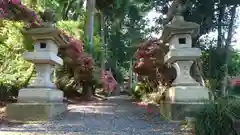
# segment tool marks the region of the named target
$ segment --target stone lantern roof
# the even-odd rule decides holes
[[[172,23],[166,25],[164,28],[162,35],[160,39],[165,43],[167,43],[170,39],[172,36],[182,34],[189,34],[193,37],[196,37],[199,33],[200,29],[200,25],[196,23],[190,22],[185,21],[183,16],[179,15],[175,15],[172,21]]]
[[[54,11],[50,9],[47,9],[42,13],[40,15],[43,21],[42,23],[42,27],[36,28],[32,28],[23,30],[22,33],[25,36],[33,40],[34,41],[44,41],[51,40],[60,48],[64,48],[68,46],[69,39],[64,33],[54,26],[55,23],[57,19]]]
[[[22,31],[23,35],[29,38],[30,38],[35,41],[42,41],[51,40],[55,42],[60,48],[64,48],[68,46],[68,37],[63,34],[59,29],[52,27],[44,27],[40,28],[36,28],[25,30]]]

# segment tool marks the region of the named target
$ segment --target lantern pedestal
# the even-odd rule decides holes
[[[47,121],[52,119],[59,114],[66,111],[66,105],[62,103],[41,103],[38,102],[34,103],[19,103],[9,104],[6,111],[9,119],[11,120],[26,121]]]
[[[57,89],[47,88],[23,88],[25,89],[21,89],[18,96],[18,102],[23,103],[37,103],[35,102],[42,103],[51,103],[49,102],[57,103],[61,103],[63,100],[63,92]]]
[[[191,118],[191,112],[202,106],[205,101],[209,99],[209,90],[198,83],[190,74],[190,72],[193,62],[200,57],[202,51],[198,48],[192,48],[192,37],[197,37],[199,30],[199,25],[195,23],[190,22],[186,22],[182,16],[176,15],[175,16],[171,24],[166,25],[163,31],[162,39],[164,43],[169,43],[169,51],[164,59],[166,63],[171,64],[175,68],[177,75],[175,79],[172,84],[172,87],[167,90],[164,94],[165,100],[161,104],[161,112],[167,119],[176,120],[184,120],[186,116]]]
[[[174,86],[176,87],[171,87],[165,94],[167,101],[171,101],[172,103],[181,102],[201,102],[205,100],[208,100],[208,92],[206,92],[204,91],[208,91],[208,89],[201,86]]]
[[[66,111],[66,106],[63,102],[63,92],[57,89],[52,81],[51,76],[54,70],[55,66],[63,64],[63,60],[57,56],[58,48],[66,46],[66,44],[61,37],[61,33],[57,29],[53,28],[39,28],[35,29],[31,29],[22,33],[30,37],[35,41],[34,46],[34,52],[25,52],[23,56],[25,60],[29,61],[35,65],[36,76],[27,88],[24,88],[19,91],[17,103],[7,105],[6,111],[8,119],[12,120],[25,121],[42,121],[49,120],[62,113]]]

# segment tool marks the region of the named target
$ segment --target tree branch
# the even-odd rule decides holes
[[[65,11],[63,15],[63,20],[67,20],[68,18],[68,14],[70,10],[72,5],[75,1],[73,0],[69,0],[67,5],[65,9]]]

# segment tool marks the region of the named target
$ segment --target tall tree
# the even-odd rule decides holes
[[[90,52],[93,54],[94,53],[93,46],[94,42],[93,44],[94,27],[94,22],[95,10],[95,6],[96,0],[87,0],[87,6],[86,4],[87,11],[86,9],[87,14],[86,25],[85,35],[87,40],[87,42],[89,45]]]
[[[231,50],[230,44],[232,43],[232,39],[233,33],[234,32],[233,29],[236,16],[236,11],[237,5],[233,5],[235,6],[231,7],[230,12],[230,19],[228,27],[228,33],[227,38],[225,42],[225,61],[224,65],[225,63],[224,70],[224,77],[223,81],[222,90],[223,95],[227,94],[226,93],[226,89],[228,84],[227,85],[228,79],[229,70],[228,72],[228,66],[231,56],[231,52],[230,48]]]

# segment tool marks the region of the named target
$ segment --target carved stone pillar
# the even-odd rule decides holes
[[[190,70],[193,63],[193,61],[175,61],[177,62],[173,63],[174,68],[175,68],[177,73],[177,77],[176,78],[172,84],[172,85],[177,86],[177,85],[182,86],[187,86],[185,85],[194,86],[199,86],[199,83],[194,80],[190,74]]]

